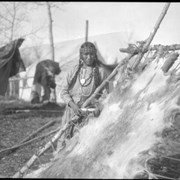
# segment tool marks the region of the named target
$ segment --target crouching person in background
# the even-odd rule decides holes
[[[31,92],[31,104],[40,103],[46,102],[51,100],[50,99],[52,91],[54,91],[56,87],[55,79],[55,75],[58,75],[61,71],[60,66],[59,68],[59,63],[55,62],[51,60],[47,59],[47,60],[40,61],[36,66],[35,74],[34,77],[33,84]],[[41,87],[43,89],[42,98],[41,95]]]

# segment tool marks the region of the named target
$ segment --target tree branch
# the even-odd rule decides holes
[[[6,22],[11,23],[11,21],[5,17],[1,14],[0,13],[0,17],[6,21]]]

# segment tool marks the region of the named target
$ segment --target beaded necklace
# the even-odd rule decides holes
[[[86,79],[87,69],[85,68],[81,68],[79,75],[79,81],[81,86],[84,87],[88,86],[91,82],[93,78],[93,69],[92,69],[90,74]]]
[[[78,75],[79,82],[81,86],[80,89],[81,87],[81,91],[84,97],[85,96],[90,96],[93,90],[94,86],[94,77],[93,79],[94,75],[94,69],[93,67],[92,71],[88,77],[86,79],[86,74],[87,70],[86,68],[82,68],[80,71],[79,76]],[[88,86],[92,81],[93,81],[90,92],[87,94],[86,95],[84,91],[83,88]]]

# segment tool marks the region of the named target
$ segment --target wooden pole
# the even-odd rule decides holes
[[[52,61],[55,61],[55,55],[54,44],[53,29],[53,24],[52,13],[51,6],[50,2],[47,1],[46,3],[48,15],[49,25],[48,29],[49,27],[49,39],[50,45],[51,57]],[[53,97],[53,98],[50,99],[54,102],[57,102],[56,91],[56,89],[53,89],[51,93],[52,93]]]
[[[119,67],[121,66],[135,55],[133,54],[129,54],[129,56],[119,63],[119,64],[113,71],[101,84],[89,98],[83,103],[82,107],[86,107],[90,102],[102,89],[109,81],[111,79],[115,76]],[[164,8],[154,28],[154,29],[150,35],[144,46],[144,48],[142,52],[139,56],[136,62],[135,67],[138,65],[143,56],[145,51],[149,46],[159,27],[168,9],[170,5],[170,3],[166,3]]]
[[[86,43],[88,40],[88,20],[86,20],[86,28],[85,41]]]
[[[55,56],[54,45],[53,30],[53,21],[52,17],[51,6],[50,2],[47,1],[46,3],[48,15],[49,26],[48,24],[49,32],[49,40],[50,44],[51,58],[54,62],[55,60]]]
[[[140,62],[144,54],[148,48],[154,37],[159,27],[167,12],[170,5],[170,3],[166,3],[163,9],[163,10],[160,15],[155,25],[153,30],[150,34],[143,48],[143,49],[142,53],[139,54],[132,68],[135,69],[136,69],[136,68]]]
[[[82,108],[83,108],[87,106],[88,106],[92,99],[96,97],[96,95],[100,94],[99,93],[104,87],[117,73],[119,68],[123,65],[127,63],[134,55],[135,54],[130,54],[120,62],[111,73],[96,89],[94,93],[83,103]]]

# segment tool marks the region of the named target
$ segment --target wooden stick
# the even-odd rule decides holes
[[[59,130],[59,128],[57,129],[58,131],[52,139],[52,140],[47,143],[44,147],[37,152],[37,154],[34,154],[31,158],[21,169],[21,170],[16,173],[12,178],[16,178],[23,177],[24,173],[28,172],[27,171],[38,158],[39,157],[52,146],[52,143],[55,143],[62,135],[68,128],[72,126],[72,124],[65,124],[65,126],[63,128]]]
[[[4,156],[12,152],[13,151],[17,150],[18,148],[30,143],[31,142],[35,140],[36,140],[36,139],[36,138],[31,141],[28,141],[32,138],[38,133],[44,129],[52,125],[57,121],[55,120],[47,123],[43,126],[34,132],[29,136],[20,142],[18,145],[14,145],[13,147],[4,149],[0,151],[0,155],[1,154]],[[38,137],[37,139],[49,135],[48,133],[47,135],[43,135],[42,137]],[[25,143],[26,142],[28,143]]]
[[[86,28],[85,41],[86,43],[88,40],[88,20],[86,20]]]
[[[52,120],[54,121],[51,121],[47,123],[40,128],[38,129],[26,138],[22,141],[21,140],[20,144],[25,142],[29,140],[35,136],[37,134],[46,128],[53,125],[56,121],[57,120]]]
[[[119,68],[121,66],[131,59],[134,55],[135,54],[129,54],[128,57],[127,57],[119,63],[113,71],[101,84],[89,98],[84,102],[82,106],[83,108],[87,106],[91,101],[94,97],[95,98],[98,93],[103,89],[106,84],[107,83],[116,75],[117,71]],[[159,26],[161,23],[170,5],[170,3],[167,3],[164,8],[154,28],[154,30],[150,35],[146,43],[145,44],[143,52],[145,52],[145,51],[149,46],[159,27]],[[143,56],[144,54],[145,53],[140,53],[140,59],[138,59],[138,63],[136,64],[139,64],[139,62]]]
[[[62,112],[59,110],[48,110],[34,109],[20,109],[18,110],[14,110],[14,114],[15,113],[24,113],[22,112],[27,113],[32,112],[35,111],[39,112],[37,111],[42,112]],[[10,114],[11,112],[12,114],[13,110],[9,110]]]
[[[106,79],[98,86],[93,94],[83,103],[82,108],[85,108],[88,104],[89,106],[89,104],[93,98],[95,98],[98,94],[104,87],[117,73],[119,68],[123,65],[127,63],[134,55],[135,54],[129,54],[128,57],[124,58],[116,67]]]
[[[10,148],[5,149],[0,151],[0,159],[4,157],[6,155],[12,151],[13,151],[21,147],[33,142],[34,141],[48,136],[58,131],[60,128],[58,128],[54,130],[48,133],[47,133],[35,138],[25,142],[18,145],[16,145]]]
[[[158,19],[157,23],[156,23],[154,28],[152,32],[150,34],[146,42],[142,51],[143,52],[138,54],[140,55],[138,55],[136,60],[133,66],[133,69],[136,69],[142,58],[145,52],[147,52],[148,48],[154,37],[162,21],[165,16],[170,5],[170,3],[166,3],[161,14],[160,13],[160,17]]]

